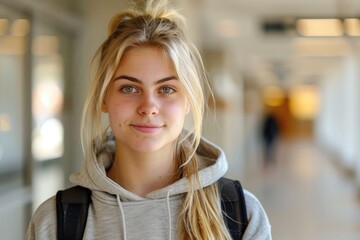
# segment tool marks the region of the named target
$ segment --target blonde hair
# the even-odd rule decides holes
[[[179,174],[189,179],[189,191],[183,196],[183,208],[178,218],[179,226],[179,239],[231,239],[222,216],[218,188],[216,183],[201,189],[198,174],[198,162],[196,151],[200,142],[202,131],[202,123],[206,98],[205,88],[209,87],[200,54],[194,44],[188,40],[181,27],[184,23],[183,18],[174,11],[166,9],[167,1],[148,0],[150,1],[141,1],[134,5],[134,9],[115,15],[110,22],[108,30],[108,37],[96,52],[93,62],[96,71],[89,94],[84,106],[81,128],[82,143],[86,158],[96,159],[97,146],[104,144],[107,127],[102,127],[101,114],[101,107],[108,86],[124,53],[131,48],[145,46],[159,47],[173,63],[179,79],[186,90],[191,108],[191,114],[193,122],[192,128],[186,133],[179,137],[176,152]]]

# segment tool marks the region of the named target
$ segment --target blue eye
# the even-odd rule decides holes
[[[132,93],[137,92],[136,88],[132,86],[125,86],[121,88],[120,91],[126,93]]]
[[[166,94],[170,94],[176,91],[172,88],[170,87],[163,87],[162,89],[161,87],[161,92]]]

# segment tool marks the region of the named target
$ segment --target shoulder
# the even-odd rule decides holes
[[[244,235],[244,239],[262,240],[266,240],[271,239],[271,226],[269,222],[269,220],[265,211],[259,200],[250,192],[244,189],[244,194],[246,203],[246,207],[248,216],[249,223]]]
[[[26,239],[55,239],[56,237],[57,222],[56,209],[56,198],[57,197],[53,196],[41,204],[36,210],[33,215],[29,224],[28,229],[26,235]]]

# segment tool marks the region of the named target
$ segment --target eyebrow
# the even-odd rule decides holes
[[[142,81],[134,77],[129,76],[125,75],[121,75],[116,77],[115,76],[114,81],[118,80],[122,80],[123,79],[128,80],[132,82],[138,83],[142,83]],[[161,79],[157,81],[156,80],[156,84],[158,84],[171,80],[177,80],[179,79],[175,76],[168,76],[170,77],[166,77]]]

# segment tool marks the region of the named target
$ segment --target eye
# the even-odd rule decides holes
[[[136,93],[138,92],[136,88],[132,86],[124,86],[120,88],[120,91],[124,93]]]
[[[173,88],[169,87],[162,87],[160,91],[163,93],[168,94],[174,93],[175,91]]]

